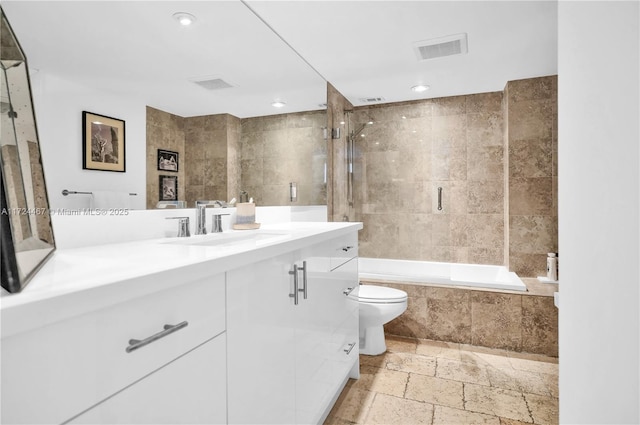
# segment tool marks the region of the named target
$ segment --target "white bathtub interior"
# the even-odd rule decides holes
[[[377,280],[431,284],[458,286],[466,286],[501,290],[526,291],[526,284],[513,272],[509,272],[506,266],[466,264],[404,260],[370,258],[360,257],[358,263],[360,280]]]

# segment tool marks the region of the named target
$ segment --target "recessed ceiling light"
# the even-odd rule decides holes
[[[423,92],[429,89],[431,87],[427,85],[417,85],[412,87],[411,86],[411,90],[418,93]]]
[[[279,100],[275,100],[271,105],[277,108],[281,108],[285,106],[287,104],[283,101]]]
[[[196,20],[195,16],[191,14],[184,12],[177,12],[173,14],[173,18],[177,20],[180,24],[184,26],[188,26],[195,22]]]

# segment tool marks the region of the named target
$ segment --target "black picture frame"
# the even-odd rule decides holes
[[[126,159],[125,154],[126,148],[125,121],[120,119],[115,118],[86,111],[82,111],[83,142],[82,146],[83,154],[82,156],[83,160],[82,168],[89,170],[109,171],[116,172],[126,172]]]
[[[159,175],[159,201],[178,201],[178,176]]]
[[[157,170],[161,171],[174,172],[179,172],[179,153],[177,152],[161,149],[157,149]]]

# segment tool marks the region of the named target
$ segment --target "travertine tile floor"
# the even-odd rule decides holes
[[[358,381],[350,379],[326,421],[325,425],[364,424],[434,424],[466,425],[471,424],[517,425],[524,424],[558,424],[558,369],[557,358],[519,353],[460,344],[387,336],[387,353],[377,356],[361,356],[361,376]]]

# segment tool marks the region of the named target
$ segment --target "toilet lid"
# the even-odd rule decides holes
[[[369,285],[360,285],[358,289],[358,299],[362,302],[379,302],[383,301],[392,302],[401,302],[407,300],[407,293],[400,290],[388,287]]]

